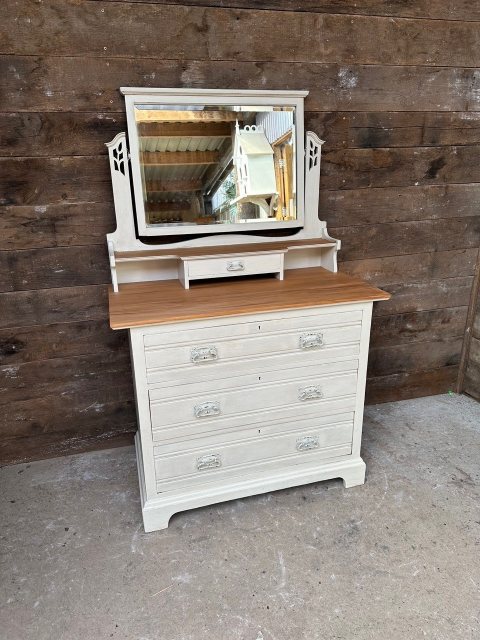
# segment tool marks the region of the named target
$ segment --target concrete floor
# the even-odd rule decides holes
[[[137,640],[422,640],[480,639],[480,505],[479,501],[480,405],[467,397],[446,395],[368,407],[366,411],[363,452],[368,474],[365,486],[345,490],[340,481],[329,481],[174,515],[167,531],[143,534],[133,449],[129,447],[3,468],[0,472],[2,491],[2,582],[0,588],[0,640],[102,640],[107,638]]]

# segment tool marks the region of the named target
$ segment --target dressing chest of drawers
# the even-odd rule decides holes
[[[129,329],[138,419],[136,448],[145,531],[166,528],[173,513],[209,504],[330,478],[342,478],[346,487],[364,483],[365,465],[360,455],[364,397],[372,305],[375,300],[386,300],[390,295],[357,279],[337,272],[336,255],[340,243],[329,236],[317,213],[321,141],[313,134],[303,135],[303,92],[239,92],[126,89],[131,158],[129,162],[125,133],[108,144],[118,229],[107,236],[112,274],[110,321],[112,329]],[[256,180],[245,180],[248,172],[255,172]],[[133,175],[133,196],[130,185],[130,168]]]

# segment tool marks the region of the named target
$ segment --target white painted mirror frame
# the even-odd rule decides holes
[[[147,237],[187,234],[218,234],[239,232],[239,225],[235,224],[210,225],[204,224],[200,230],[193,227],[164,227],[160,228],[146,224],[140,160],[140,152],[135,111],[139,105],[192,105],[210,106],[214,105],[229,106],[286,106],[295,108],[296,143],[295,166],[298,183],[297,206],[297,220],[275,223],[275,229],[292,229],[304,227],[304,165],[302,159],[304,155],[304,99],[308,92],[304,91],[252,91],[205,89],[153,89],[127,88],[123,87],[119,90],[125,97],[132,177],[138,231],[140,236]],[[262,223],[255,222],[241,225],[241,231],[259,231],[272,229],[272,222]]]
[[[340,242],[330,237],[326,228],[326,223],[318,219],[321,149],[323,143],[314,132],[307,131],[304,136],[303,101],[308,91],[248,91],[172,89],[120,88],[126,97],[128,118],[133,119],[133,108],[136,103],[149,103],[156,95],[159,103],[165,104],[167,95],[172,104],[190,103],[193,95],[204,104],[208,96],[211,104],[218,103],[227,104],[227,96],[230,104],[236,104],[242,99],[242,104],[275,104],[294,104],[297,108],[297,169],[299,178],[298,201],[299,221],[282,223],[282,229],[293,227],[291,231],[299,230],[288,239],[294,240],[325,239],[332,243],[325,266],[332,271],[337,271],[336,253],[340,248]],[[138,239],[135,225],[134,200],[131,184],[131,166],[126,133],[122,132],[106,145],[108,149],[117,226],[115,232],[106,235],[114,290],[118,291],[118,282],[128,282],[141,280],[168,279],[177,277],[176,269],[164,260],[161,271],[151,266],[150,273],[144,273],[146,265],[136,271],[134,262],[148,259],[148,253],[157,250],[208,247],[220,245],[236,245],[286,241],[285,235],[273,237],[261,233],[257,223],[254,227],[256,235],[247,235],[238,231],[238,226],[233,233],[224,228],[213,233],[208,230],[211,225],[203,225],[196,238],[177,241],[172,243],[146,244]],[[146,254],[142,257],[123,258],[124,263],[128,260],[131,264],[119,266],[116,256],[118,252],[139,252]],[[136,192],[141,194],[141,181]],[[119,267],[122,273],[119,279],[117,271]],[[241,229],[247,231],[247,224]],[[137,174],[137,180],[141,180],[141,176]],[[143,198],[141,202],[143,213]]]

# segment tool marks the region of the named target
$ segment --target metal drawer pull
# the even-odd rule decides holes
[[[305,436],[305,437],[297,439],[296,444],[296,449],[299,451],[305,451],[315,449],[319,447],[319,440],[317,436]]]
[[[307,386],[303,388],[299,389],[299,393],[298,398],[299,400],[304,401],[315,399],[319,399],[323,398],[323,394],[319,386],[311,385],[312,386]]]
[[[244,271],[245,269],[245,263],[241,260],[235,260],[227,263],[227,268],[226,266],[227,271]]]
[[[201,457],[197,458],[196,462],[196,466],[199,471],[217,468],[222,466],[221,458],[219,454],[208,454]]]
[[[190,358],[193,363],[199,363],[203,362],[214,361],[218,359],[218,351],[216,347],[212,346],[208,346],[206,347],[193,347],[191,350],[191,356]]]
[[[323,334],[319,332],[314,332],[301,335],[299,341],[299,345],[301,349],[309,349],[316,348],[324,346]]]
[[[212,401],[208,401],[194,406],[194,414],[196,418],[201,418],[205,417],[216,416],[220,414],[220,406],[219,402]]]

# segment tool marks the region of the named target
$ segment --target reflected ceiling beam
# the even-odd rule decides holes
[[[191,179],[187,180],[174,180],[166,181],[154,180],[146,182],[146,188],[148,193],[152,193],[156,192],[160,193],[171,192],[188,192],[201,190],[202,186],[202,181],[197,179]]]
[[[145,122],[138,125],[138,132],[140,137],[200,137],[221,138],[230,137],[231,133],[231,127],[230,123],[224,122],[206,122],[202,123],[188,122],[180,123],[158,122]]]
[[[215,164],[219,162],[220,156],[219,152],[215,151],[182,151],[172,152],[167,151],[163,152],[143,152],[141,158],[144,166],[158,166],[181,165],[204,165]]]
[[[169,202],[165,201],[151,202],[146,203],[145,208],[146,212],[151,213],[161,212],[180,211],[189,211],[191,207],[190,206],[190,202],[184,200],[182,201],[177,201]]]
[[[151,122],[235,122],[236,120],[243,121],[245,115],[241,112],[227,111],[215,111],[211,110],[205,111],[196,111],[148,110],[140,109],[135,111],[135,119],[137,123]]]

